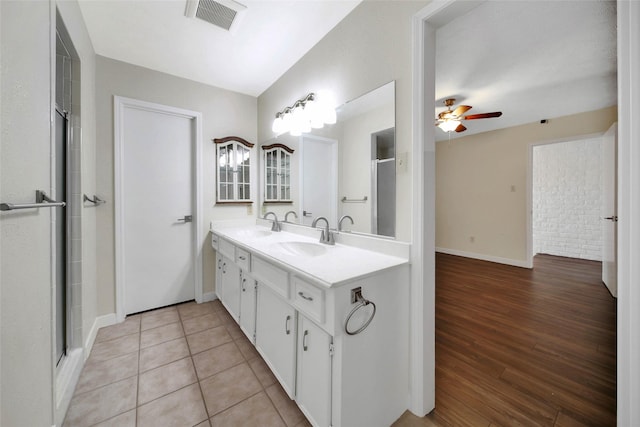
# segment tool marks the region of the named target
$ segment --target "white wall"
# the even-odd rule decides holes
[[[599,261],[602,257],[601,217],[601,138],[587,139],[535,146],[533,148],[532,202],[533,210],[532,220],[533,236],[533,254],[540,253]]]
[[[2,364],[0,368],[1,414],[0,424],[4,426],[30,425],[37,426],[51,425],[52,405],[52,330],[50,256],[50,233],[51,211],[46,209],[0,213],[1,291],[1,332]],[[1,89],[2,138],[0,156],[0,185],[2,202],[24,203],[33,202],[36,189],[50,190],[51,185],[50,174],[51,52],[52,8],[48,2],[1,1],[0,6],[2,43],[0,56],[2,60]]]
[[[396,141],[397,153],[407,153],[409,165],[412,144],[411,135],[412,82],[411,63],[411,20],[413,15],[425,5],[428,1],[365,1],[358,6],[299,61],[258,98],[258,136],[260,143],[273,138],[271,126],[275,113],[311,91],[329,90],[333,93],[338,105],[364,94],[391,81],[396,80]],[[396,231],[398,240],[411,241],[411,169],[401,169],[397,173]]]
[[[210,221],[254,217],[256,207],[251,205],[251,214],[246,206],[215,206],[215,148],[212,139],[231,135],[241,137],[251,142],[256,142],[257,102],[256,98],[217,88],[115,60],[97,56],[96,63],[97,172],[96,185],[97,192],[109,202],[97,210],[97,240],[99,244],[97,249],[98,315],[115,313],[114,214],[113,108],[113,96],[116,95],[201,112],[203,136],[203,236],[200,235],[204,268],[203,287],[205,293],[213,292],[215,277],[215,255],[207,239]],[[252,164],[256,164],[258,145],[252,149]],[[253,179],[257,178],[257,168],[253,168]],[[257,199],[255,190],[252,196],[254,203]]]

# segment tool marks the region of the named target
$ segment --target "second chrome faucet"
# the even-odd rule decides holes
[[[316,228],[317,224],[320,220],[324,221],[326,225],[325,229],[321,231],[320,242],[329,245],[335,245],[334,235],[329,228],[329,223],[326,218],[321,216],[314,219],[312,223],[312,227]]]

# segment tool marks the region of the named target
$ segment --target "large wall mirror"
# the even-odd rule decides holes
[[[344,215],[349,215],[353,220],[353,224],[348,220],[343,222],[343,231],[390,237],[396,237],[396,199],[395,82],[390,82],[342,105],[337,110],[337,123],[299,136],[284,134],[262,143],[261,146],[284,145],[292,151],[290,159],[291,199],[284,203],[272,203],[266,195],[269,188],[264,178],[266,165],[265,150],[261,150],[260,166],[262,179],[259,196],[262,213],[273,210],[281,219],[285,212],[293,210],[298,216],[297,222],[304,225],[310,225],[313,219],[320,216],[326,217],[333,228],[337,228],[339,219]]]

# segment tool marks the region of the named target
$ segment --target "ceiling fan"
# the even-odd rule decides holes
[[[443,101],[447,108],[448,109],[438,114],[435,124],[437,126],[445,132],[449,132],[453,131],[458,132],[464,132],[467,128],[460,122],[463,120],[471,120],[489,118],[498,117],[502,116],[502,112],[498,112],[475,114],[463,116],[465,112],[473,107],[465,105],[460,105],[454,110],[451,109],[455,102],[455,98],[450,98]]]

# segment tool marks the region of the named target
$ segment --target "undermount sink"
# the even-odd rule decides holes
[[[307,242],[294,241],[292,242],[282,242],[274,243],[273,246],[278,249],[289,254],[294,255],[314,257],[326,254],[327,250],[327,247],[317,243]]]
[[[237,232],[238,236],[248,238],[255,238],[266,237],[272,234],[272,232],[267,230],[245,229],[244,229]]]

